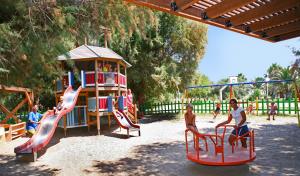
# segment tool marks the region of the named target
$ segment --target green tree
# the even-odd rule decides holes
[[[212,88],[208,87],[209,88],[201,88],[191,89],[189,92],[189,97],[198,98],[213,98],[210,96],[212,96],[211,92]],[[193,80],[192,81],[191,85],[209,85],[213,83],[211,82],[207,76],[199,73],[196,73]]]
[[[95,45],[103,44],[103,26],[111,30],[109,37],[109,47],[118,53],[134,66],[128,70],[128,84],[140,101],[165,101],[172,98],[178,90],[183,91],[184,87],[189,84],[205,51],[207,26],[173,16],[128,4],[121,0],[83,1],[17,1],[2,0],[0,10],[0,84],[28,87],[34,90],[36,97],[40,97],[42,103],[52,107],[53,101],[54,81],[62,75],[62,71],[58,65],[56,57],[75,47],[83,44],[86,39],[88,44]]]

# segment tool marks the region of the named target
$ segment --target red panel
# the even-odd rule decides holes
[[[86,84],[94,84],[95,82],[94,81],[95,77],[94,73],[87,73],[85,74],[86,78]]]
[[[126,77],[122,75],[119,75],[120,83],[122,85],[126,85]]]
[[[99,106],[100,104],[99,108],[102,109],[107,109],[107,98],[100,98],[99,101]]]
[[[114,79],[116,84],[118,84],[118,78],[117,75],[118,77],[117,73],[114,73]]]
[[[98,83],[100,84],[104,84],[105,82],[104,78],[104,74],[102,73],[98,73]]]

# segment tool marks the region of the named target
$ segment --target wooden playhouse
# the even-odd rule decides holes
[[[111,121],[110,121],[112,113],[109,109],[120,108],[135,122],[137,121],[136,105],[127,103],[126,99],[127,95],[127,74],[126,69],[132,65],[127,62],[119,55],[110,49],[96,46],[83,45],[72,50],[65,54],[58,57],[61,66],[66,72],[62,75],[61,79],[57,81],[55,97],[56,97],[56,103],[58,103],[59,98],[70,84],[75,86],[83,83],[84,87],[81,92],[74,110],[61,120],[58,127],[63,127],[66,135],[66,130],[69,128],[84,126],[86,125],[90,131],[90,126],[96,124],[99,135],[100,133],[100,117],[108,117],[108,125],[110,126]],[[69,60],[75,61],[70,64]]]

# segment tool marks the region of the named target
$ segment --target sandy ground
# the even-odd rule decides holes
[[[55,135],[45,150],[41,152],[37,161],[32,163],[16,160],[13,150],[15,147],[25,142],[29,138],[20,138],[10,142],[4,143],[0,143],[0,175],[81,175],[179,175],[215,176],[244,175],[248,176],[269,175],[296,175],[300,175],[300,142],[299,138],[300,130],[297,125],[297,119],[294,117],[279,117],[274,121],[267,121],[265,117],[248,117],[249,126],[255,130],[256,134],[255,142],[257,157],[254,161],[245,165],[237,166],[224,166],[220,167],[210,166],[206,166],[194,163],[186,159],[185,151],[184,132],[185,125],[183,119],[177,119],[173,117],[163,117],[150,118],[145,117],[141,122],[141,137],[137,137],[137,132],[132,132],[132,137],[126,139],[126,130],[121,131],[115,126],[109,130],[107,129],[102,130],[102,136],[95,135],[95,129],[93,133],[88,133],[86,128],[69,129],[67,137],[63,137],[63,131],[60,129],[56,130]],[[202,132],[206,132],[213,133],[214,126],[219,122],[226,119],[225,115],[212,122],[212,116],[198,116],[196,123]]]

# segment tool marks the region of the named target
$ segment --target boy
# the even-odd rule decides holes
[[[235,99],[231,99],[229,103],[230,103],[230,105],[233,109],[228,117],[228,120],[221,123],[216,126],[216,128],[217,128],[226,124],[230,123],[233,118],[235,121],[235,129],[234,129],[229,137],[229,141],[230,145],[234,145],[234,142],[237,136],[235,135],[241,136],[248,132],[249,132],[248,125],[247,127],[246,120],[246,115],[243,109],[237,105],[237,100]],[[247,148],[246,138],[241,138],[242,147],[245,148]]]

